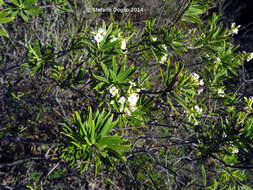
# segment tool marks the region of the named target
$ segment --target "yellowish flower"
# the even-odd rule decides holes
[[[111,96],[115,96],[118,92],[118,90],[114,85],[110,90],[109,92],[113,95]]]
[[[121,45],[121,49],[124,50],[126,49],[126,40],[124,40],[126,39],[122,40]]]
[[[94,38],[97,42],[98,43],[102,41],[104,37],[104,36],[99,33],[97,33],[94,37]]]
[[[126,100],[125,97],[122,96],[119,100],[120,105],[121,104],[124,104],[125,100]]]

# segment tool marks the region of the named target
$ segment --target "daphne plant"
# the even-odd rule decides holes
[[[130,146],[130,144],[120,136],[116,135],[111,136],[107,135],[117,124],[119,120],[113,121],[113,116],[111,113],[105,114],[104,109],[101,114],[98,110],[93,119],[92,114],[92,110],[89,106],[89,111],[88,116],[86,122],[82,119],[78,112],[76,112],[71,121],[67,122],[64,126],[62,134],[68,137],[66,142],[60,146],[61,153],[61,158],[65,159],[70,161],[72,167],[80,167],[80,171],[81,173],[91,167],[87,167],[93,165],[93,170],[96,174],[99,167],[103,164],[109,167],[113,167],[113,161],[119,160],[126,161],[126,157],[123,154],[122,150],[127,150]]]
[[[42,10],[39,9],[39,6],[34,6],[33,4],[37,3],[37,0],[10,0],[10,2],[5,2],[2,4],[8,6],[7,8],[2,11],[8,13],[6,14],[13,16],[11,17],[16,17],[18,13],[21,16],[24,21],[28,22],[29,17],[27,16],[32,16],[37,15],[42,13]]]

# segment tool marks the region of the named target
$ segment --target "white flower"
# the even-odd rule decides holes
[[[118,93],[118,89],[117,88],[113,86],[110,90],[110,92],[112,95],[113,96],[114,96]]]
[[[167,46],[164,44],[162,46],[167,52]]]
[[[137,88],[136,92],[140,92],[142,90],[138,89]]]
[[[131,106],[135,106],[139,98],[138,94],[137,93],[133,93],[129,95],[131,96],[128,97],[128,101]]]
[[[204,52],[204,56],[207,58],[210,58],[209,54],[205,53]]]
[[[102,41],[104,37],[102,37],[104,36],[99,33],[97,33],[94,37],[94,38],[98,43]]]
[[[130,83],[129,81],[130,85],[135,86],[137,85],[135,83],[130,81]]]
[[[111,105],[115,103],[114,102],[113,99],[110,103]]]
[[[248,100],[253,102],[253,96],[252,96],[248,98],[246,97],[244,97],[244,100],[247,101],[248,101]]]
[[[237,34],[239,30],[239,29],[241,26],[240,25],[236,26],[234,22],[231,24],[232,35],[233,34]]]
[[[249,108],[250,110],[253,103],[253,96],[252,96],[248,98],[246,97],[244,97],[245,102],[249,105],[246,106],[248,107],[247,110]]]
[[[125,97],[121,97],[119,100],[120,105],[121,104],[124,104],[125,100],[126,100]]]
[[[106,33],[106,30],[102,28],[99,28],[97,32],[99,34],[103,35],[103,37]]]
[[[195,73],[192,73],[191,76],[194,80],[198,81],[199,77],[199,75]]]
[[[218,57],[215,58],[215,63],[220,64],[221,63],[221,59]]]
[[[161,57],[161,59],[159,63],[164,64],[165,61],[166,63],[168,54],[165,54],[165,55]]]
[[[234,148],[232,152],[234,153],[238,153],[239,152],[238,148]]]
[[[238,153],[239,151],[240,150],[236,147],[232,145],[232,153]]]
[[[152,36],[152,41],[156,41],[157,39],[157,37]]]
[[[122,40],[121,45],[121,49],[124,50],[126,49],[126,40],[124,40],[126,39]]]
[[[111,38],[110,42],[113,42],[117,40],[119,38],[116,38],[113,34],[112,36],[112,40]]]
[[[238,30],[239,32],[238,28],[236,28],[232,30],[233,35],[234,34],[238,34]]]
[[[203,86],[204,84],[204,82],[202,78],[199,83],[200,86]],[[202,88],[202,90],[203,90],[203,89]]]
[[[219,96],[224,97],[224,90],[222,89],[218,89],[218,90],[217,92]]]
[[[247,62],[249,62],[252,58],[253,60],[253,52],[251,52],[247,58]]]
[[[202,113],[202,108],[201,108],[197,105],[194,106],[194,107],[197,112]]]
[[[198,94],[201,94],[203,92],[203,88],[202,88],[198,90]]]

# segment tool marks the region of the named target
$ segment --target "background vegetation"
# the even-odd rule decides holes
[[[227,9],[238,5],[235,0],[231,5],[227,1],[187,0],[177,1],[173,0],[161,1],[142,0],[136,1],[121,1],[47,0],[43,1],[31,0],[0,0],[0,145],[0,184],[2,189],[229,189],[252,189],[253,122],[252,111],[252,76],[243,63],[250,59],[250,48],[239,48],[240,36],[249,37],[251,33],[242,26],[239,30],[239,35],[234,34],[238,26],[231,26],[239,12],[235,12],[233,20],[228,20],[229,15]],[[111,12],[92,12],[93,8],[112,8]],[[125,7],[133,12],[121,11]],[[117,12],[113,13],[113,8],[118,8]]]

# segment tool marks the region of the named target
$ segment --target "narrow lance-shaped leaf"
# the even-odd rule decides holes
[[[91,137],[90,137],[92,145],[93,144],[95,144],[96,137],[95,136],[95,123],[93,119],[92,121],[92,125],[90,126],[91,128]]]
[[[86,127],[88,131],[88,137],[90,138],[92,126],[92,110],[90,106],[88,110],[89,110],[89,112],[88,119]]]
[[[0,24],[4,24],[12,21],[15,17],[0,17]]]
[[[7,32],[3,29],[0,28],[0,36],[4,36],[8,38],[9,36]]]
[[[113,80],[115,83],[118,82],[117,76],[116,76],[115,72],[110,69],[109,70]]]
[[[111,117],[107,119],[106,123],[104,124],[103,128],[100,133],[102,137],[103,136],[106,135],[111,129],[113,126],[112,125],[113,115],[111,115]]]
[[[32,5],[33,4],[37,2],[39,0],[25,0],[24,2],[24,6],[27,7],[31,7]]]
[[[106,65],[102,63],[101,62],[101,66],[105,75],[108,80],[109,78],[109,71]]]
[[[95,79],[101,81],[105,83],[109,83],[110,82],[106,79],[100,76],[93,74],[92,74]]]

